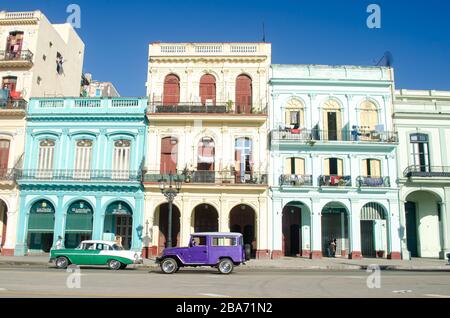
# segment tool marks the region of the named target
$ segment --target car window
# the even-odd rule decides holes
[[[237,238],[233,237],[213,237],[212,240],[212,246],[237,246]]]
[[[191,239],[191,246],[206,246],[206,237],[204,236],[193,236]]]
[[[123,247],[120,246],[116,244],[113,244],[112,247],[112,249],[118,251],[123,250]]]
[[[98,243],[97,246],[97,250],[111,250],[111,248],[108,244]]]
[[[95,250],[95,243],[84,243],[82,249],[85,250]]]

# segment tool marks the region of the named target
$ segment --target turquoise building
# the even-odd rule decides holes
[[[142,247],[144,198],[141,177],[145,150],[147,121],[146,116],[147,98],[46,98],[30,99],[27,117],[26,140],[23,168],[17,172],[17,180],[20,191],[20,200],[15,255],[24,255],[32,253],[47,252],[55,245],[59,237],[63,238],[63,244],[69,248],[77,246],[82,239],[94,239],[120,240],[124,248],[140,251]]]

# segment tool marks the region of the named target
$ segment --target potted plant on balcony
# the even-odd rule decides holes
[[[227,184],[231,183],[231,181],[233,177],[234,168],[231,166],[225,166],[222,173],[222,183],[226,183]]]
[[[191,182],[192,176],[192,171],[188,169],[188,166],[186,165],[183,170],[182,173],[182,174],[184,177],[184,182],[189,183]]]
[[[226,110],[229,114],[231,112],[233,107],[234,103],[232,100],[228,100],[226,103]]]

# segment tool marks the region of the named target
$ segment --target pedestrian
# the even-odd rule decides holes
[[[330,253],[330,257],[335,257],[336,253],[336,248],[337,244],[336,239],[332,239],[330,242],[329,247]]]
[[[116,235],[115,238],[115,242],[118,246],[122,247],[122,237],[120,235]]]
[[[58,236],[58,239],[55,245],[55,249],[62,249],[63,247],[62,237],[60,236]]]

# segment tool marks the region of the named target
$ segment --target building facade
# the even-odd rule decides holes
[[[92,76],[89,72],[83,75],[80,95],[83,97],[120,97],[120,95],[114,86],[111,82],[102,82],[92,79]]]
[[[141,172],[144,156],[147,123],[145,113],[147,105],[147,99],[127,98],[110,98],[106,99],[94,98],[56,98],[44,99],[31,99],[28,109],[26,136],[26,146],[23,169],[15,173],[20,190],[20,204],[18,212],[17,231],[14,255],[24,255],[34,253],[47,252],[54,246],[59,237],[63,238],[64,245],[69,248],[76,247],[82,239],[120,240],[124,247],[137,251],[141,251],[143,236],[143,210],[144,198],[141,180]]]
[[[23,99],[27,100],[31,97],[48,97],[79,96],[79,84],[81,79],[84,54],[84,44],[72,27],[69,23],[59,24],[51,24],[47,19],[44,14],[39,11],[21,12],[12,12],[0,11],[0,18],[0,69],[1,89],[7,89],[11,99],[18,100]]]
[[[269,109],[270,143],[270,183],[269,194],[271,205],[271,215],[270,226],[273,230],[269,236],[273,258],[288,255],[319,258],[330,254],[330,242],[336,239],[336,255],[357,259],[363,257],[386,257],[397,259],[401,258],[398,189],[396,182],[397,172],[396,162],[397,136],[394,132],[391,118],[394,81],[392,68],[377,67],[300,65],[272,65],[270,83],[271,103]]]
[[[402,223],[403,231],[402,243],[404,254],[413,257],[423,257],[444,258],[446,253],[450,253],[450,229],[449,225],[450,211],[450,149],[447,143],[450,138],[450,92],[436,91],[402,90],[396,91],[393,117],[395,127],[399,134],[398,162]]]
[[[145,192],[145,217],[149,224],[151,233],[147,248],[149,255],[158,255],[165,248],[168,231],[168,203],[159,188],[159,179],[169,179],[170,174],[177,175],[183,180],[181,192],[175,197],[172,227],[172,245],[186,245],[190,233],[202,231],[235,231],[243,233],[245,243],[251,244],[253,257],[269,257],[267,234],[268,230],[267,191],[267,92],[268,72],[271,61],[271,45],[267,43],[152,43],[149,47],[149,59],[147,89],[149,100],[149,147],[147,151],[144,182]]]

